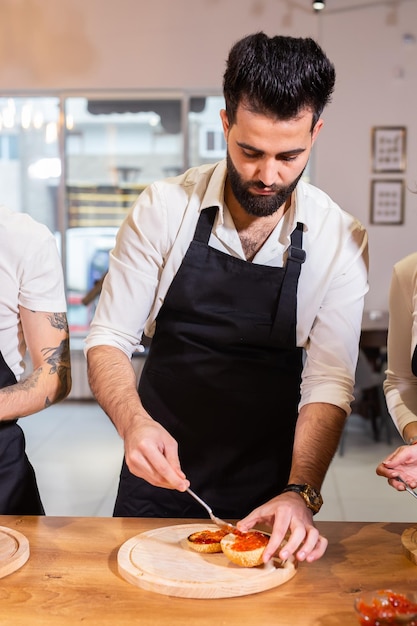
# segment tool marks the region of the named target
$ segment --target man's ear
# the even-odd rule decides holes
[[[312,143],[313,145],[322,128],[324,123],[324,121],[323,119],[319,119],[315,125],[312,131]]]
[[[225,109],[221,109],[223,110],[220,110],[220,116],[222,124],[224,135],[226,141],[227,143],[228,134],[230,126],[227,114]]]

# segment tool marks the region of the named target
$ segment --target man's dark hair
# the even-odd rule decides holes
[[[310,109],[313,113],[313,129],[324,108],[330,101],[335,83],[335,68],[318,44],[312,38],[298,38],[282,36],[269,37],[262,32],[247,36],[236,43],[230,51],[223,79],[223,89],[228,119],[231,126],[235,121],[238,105],[242,104],[251,111],[284,120],[295,118],[303,109]]]

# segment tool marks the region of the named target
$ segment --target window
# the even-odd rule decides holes
[[[91,290],[107,270],[109,251],[114,245],[117,230],[132,204],[144,187],[154,180],[177,174],[184,170],[184,130],[182,126],[182,113],[183,103],[181,98],[148,99],[144,98],[112,99],[90,99],[83,97],[68,97],[65,102],[65,147],[66,169],[65,183],[67,216],[66,245],[66,271],[68,296],[71,306],[69,313],[70,325],[74,332],[85,333],[95,308],[90,308],[86,317],[82,297]]]
[[[15,211],[27,212],[37,220],[47,225],[59,238],[57,194],[61,173],[61,162],[59,153],[58,128],[60,109],[60,100],[54,97],[10,97],[0,99],[0,202]]]
[[[224,138],[220,117],[220,110],[224,108],[224,101],[223,96],[217,96],[194,97],[190,99],[188,118],[189,144],[188,154],[191,166],[196,165],[213,162],[221,159],[226,156],[226,144]]]

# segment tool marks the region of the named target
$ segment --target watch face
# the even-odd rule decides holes
[[[323,501],[320,493],[315,489],[307,484],[304,492],[306,496],[306,500],[311,509],[315,512],[318,512],[322,505]]]
[[[289,484],[282,492],[293,491],[299,494],[304,500],[308,508],[314,512],[312,513],[317,513],[320,509],[323,503],[322,495],[315,488],[308,484]]]

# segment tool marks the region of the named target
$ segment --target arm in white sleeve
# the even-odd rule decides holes
[[[306,350],[306,357],[301,388],[302,394],[300,407],[308,403],[328,403],[339,407],[349,416],[358,354],[364,298],[368,290],[368,240],[366,230],[355,221],[346,240],[340,244],[342,251],[329,266],[329,280],[314,307],[315,315],[305,346]]]
[[[416,282],[417,266],[409,272],[409,267],[407,271],[408,279],[402,274],[402,270],[407,269],[406,265],[400,262],[394,269],[391,280],[389,302],[388,361],[384,389],[389,412],[398,430],[402,436],[406,425],[417,420],[417,377],[412,373],[411,364],[412,354],[417,343],[417,324],[416,320],[417,302],[417,286]]]
[[[109,261],[109,270],[104,280],[100,297],[86,342],[86,353],[92,346],[103,345],[112,346],[120,349],[130,358],[132,354],[139,346],[145,325],[154,301],[165,260],[167,245],[167,218],[165,206],[154,186],[150,186],[141,194],[122,225],[117,235],[115,248],[111,251]]]

